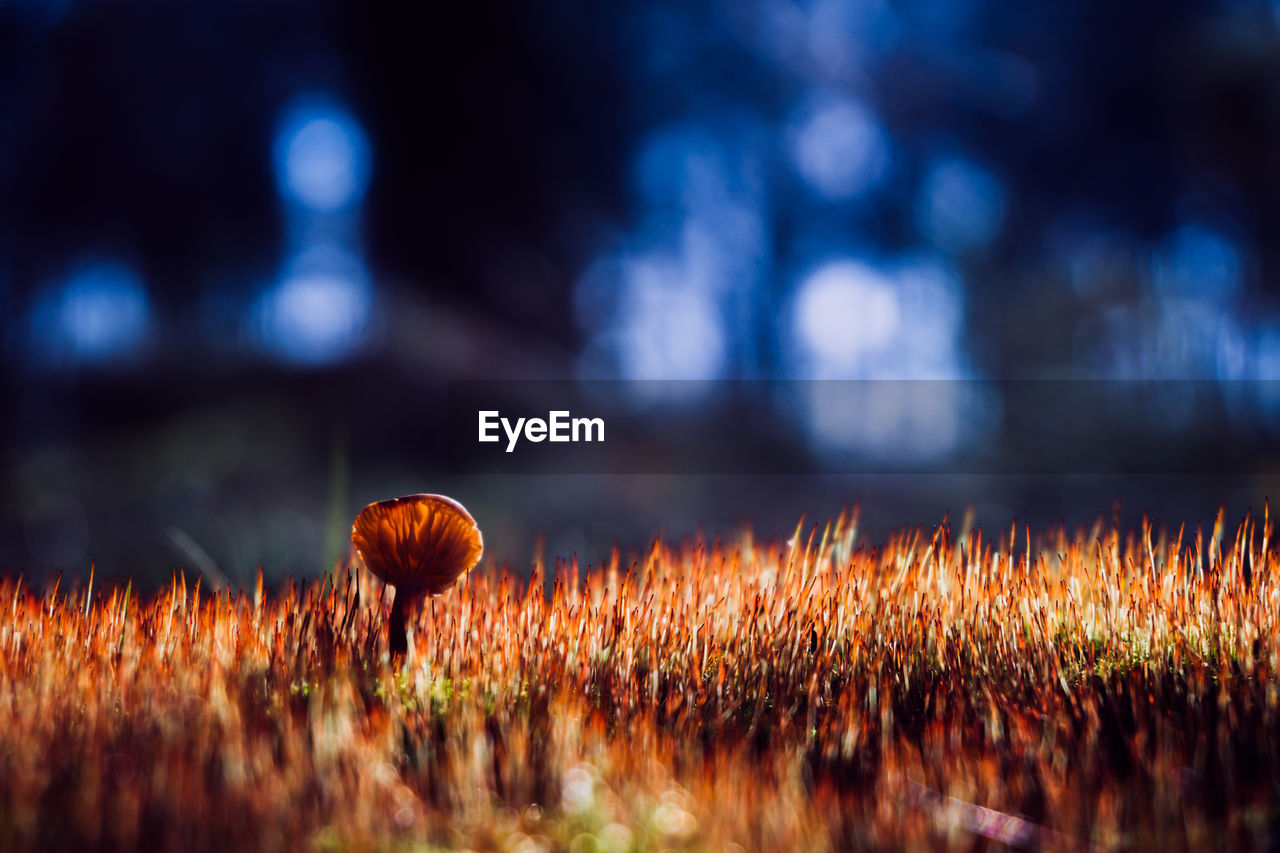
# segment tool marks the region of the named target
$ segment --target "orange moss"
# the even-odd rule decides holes
[[[577,563],[560,564],[549,580],[538,566],[527,583],[488,562],[411,622],[411,653],[402,668],[391,665],[380,629],[388,614],[382,584],[363,570],[278,592],[204,594],[179,582],[152,598],[60,588],[39,594],[12,580],[0,582],[0,847],[9,850],[80,846],[159,849],[442,847],[523,850],[949,848],[970,849],[985,838],[1033,848],[1259,846],[1275,826],[1274,794],[1280,781],[1280,682],[1276,681],[1280,603],[1269,523],[1247,520],[1230,536],[1218,520],[1210,534],[1054,530],[1032,541],[1024,528],[994,541],[977,531],[907,529],[877,548],[859,544],[854,516],[781,542],[660,543],[632,563],[615,554],[580,581]]]

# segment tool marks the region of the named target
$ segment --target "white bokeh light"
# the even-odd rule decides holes
[[[857,370],[862,357],[882,346],[896,334],[899,321],[899,307],[892,281],[880,271],[858,261],[835,261],[822,266],[805,279],[800,286],[794,309],[794,326],[799,343],[812,357],[818,370]]]
[[[324,365],[344,359],[354,353],[363,344],[372,314],[373,290],[365,272],[357,259],[339,249],[321,247],[311,249],[295,258],[279,282],[264,294],[259,304],[258,319],[262,342],[270,350],[286,360],[305,365]]]
[[[798,353],[795,375],[818,380],[874,380],[805,383],[797,408],[817,452],[851,453],[894,464],[920,463],[951,454],[967,440],[989,431],[994,403],[958,380],[969,376],[961,346],[963,330],[963,284],[951,268],[935,257],[919,256],[876,265],[848,258],[827,263],[800,281],[792,312],[794,345]]]
[[[799,120],[793,134],[791,153],[797,172],[813,189],[826,198],[837,201],[851,199],[879,185],[888,173],[891,161],[891,147],[888,135],[868,108],[856,102],[842,99],[830,101],[810,109]]]
[[[338,101],[322,96],[306,96],[287,106],[276,130],[273,157],[277,181],[281,194],[312,211],[322,213],[338,211],[359,203],[366,192],[370,174],[369,142],[355,116]]]
[[[136,272],[128,266],[115,260],[86,261],[75,268],[60,285],[48,289],[38,297],[31,314],[32,347],[38,357],[50,362],[71,361],[106,363],[120,360],[137,352],[145,344],[152,323],[152,307],[145,287]]]
[[[714,301],[705,293],[696,288],[682,286],[678,271],[667,265],[648,260],[631,264],[628,269],[617,341],[619,366],[622,377],[634,379],[706,379],[718,377],[722,372],[726,356],[724,332]]]

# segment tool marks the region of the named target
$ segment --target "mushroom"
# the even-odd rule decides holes
[[[461,504],[444,495],[416,494],[370,504],[359,513],[353,524],[351,538],[357,553],[367,568],[384,582],[395,587],[389,631],[389,648],[393,655],[406,653],[407,646],[405,609],[410,599],[444,592],[463,574],[476,565],[483,551],[482,535],[473,518]]]

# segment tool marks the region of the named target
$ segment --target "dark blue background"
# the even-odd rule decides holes
[[[1212,383],[1279,378],[1280,29],[1269,2],[980,2],[976,0],[733,0],[427,4],[0,0],[0,391],[0,570],[43,575],[60,568],[157,579],[180,565],[244,580],[261,560],[271,574],[314,572],[340,555],[351,515],[365,502],[407,491],[449,491],[475,510],[494,552],[520,563],[541,529],[553,550],[594,557],[611,543],[752,521],[772,535],[863,497],[869,528],[936,519],[974,503],[979,519],[1001,527],[1013,517],[1086,523],[1118,497],[1129,511],[1206,520],[1220,500],[1239,513],[1271,491],[1270,401],[1236,409],[1232,428],[1260,437],[1228,472],[1174,478],[1090,477],[448,477],[443,461],[445,382],[465,378],[1192,379]],[[778,406],[753,421],[800,423],[789,449],[817,466],[846,452],[877,453],[877,437],[836,411]],[[929,457],[954,439],[1001,441],[956,408],[906,429],[905,446]]]

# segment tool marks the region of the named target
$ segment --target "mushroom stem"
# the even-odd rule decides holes
[[[390,654],[394,656],[406,654],[408,649],[406,631],[406,609],[410,596],[402,593],[400,588],[396,586],[393,598],[388,640]]]

